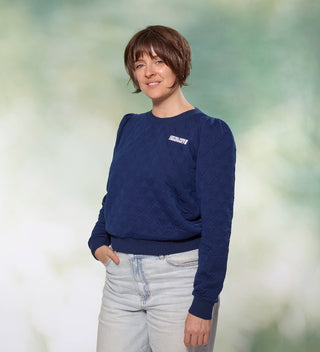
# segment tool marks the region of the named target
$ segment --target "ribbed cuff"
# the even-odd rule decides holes
[[[203,319],[209,320],[212,319],[213,304],[200,298],[195,296],[193,300],[192,304],[189,310],[189,313]]]

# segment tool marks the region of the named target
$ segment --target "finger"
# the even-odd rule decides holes
[[[109,258],[112,259],[117,265],[120,261],[120,260],[118,256],[116,254],[112,249],[109,249],[108,254]]]
[[[197,341],[197,345],[201,345],[204,344],[203,341],[203,335],[199,335]]]
[[[191,346],[195,347],[196,346],[198,345],[198,336],[195,334],[191,336]]]
[[[204,336],[203,340],[203,344],[205,345],[208,344],[209,338],[209,333],[206,333]]]
[[[186,347],[190,347],[191,337],[191,335],[189,333],[185,332],[184,339],[184,343]]]

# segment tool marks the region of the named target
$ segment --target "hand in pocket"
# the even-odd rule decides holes
[[[94,254],[96,258],[104,264],[106,264],[110,259],[114,261],[114,263],[118,264],[120,261],[120,259],[119,258],[111,248],[105,245],[101,246],[102,247],[97,248]]]

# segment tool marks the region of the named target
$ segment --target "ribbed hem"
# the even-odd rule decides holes
[[[192,304],[189,310],[189,313],[203,319],[209,320],[212,319],[213,304],[200,298],[195,296],[193,300]],[[215,304],[218,300],[218,299],[214,302]]]
[[[111,236],[111,240],[112,248],[117,251],[120,252],[132,254],[155,255],[164,255],[176,253],[183,252],[199,248],[200,237],[192,238],[188,240],[178,241],[158,241],[146,240],[127,238],[120,238]]]

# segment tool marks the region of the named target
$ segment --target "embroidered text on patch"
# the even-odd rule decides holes
[[[188,143],[188,139],[183,138],[172,135],[170,135],[169,140],[172,141],[183,144],[187,144]]]

